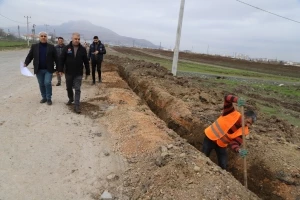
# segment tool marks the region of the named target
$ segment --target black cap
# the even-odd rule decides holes
[[[94,39],[98,39],[98,36],[94,36],[93,40]]]

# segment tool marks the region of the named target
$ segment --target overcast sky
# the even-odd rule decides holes
[[[202,53],[206,53],[208,49],[210,54],[223,54],[232,55],[235,53],[242,53],[254,57],[280,59],[296,61],[300,61],[300,24],[277,17],[245,5],[235,0],[185,0],[185,7],[180,50],[191,50]],[[50,25],[59,25],[64,22],[72,20],[87,20],[95,24],[112,30],[120,35],[144,39],[148,40],[155,44],[170,48],[174,48],[179,12],[180,0],[108,0],[104,1],[96,0],[0,0],[0,14],[24,24],[14,22],[0,16],[0,27],[7,27],[21,25],[26,25],[26,20],[23,16],[31,16],[30,21],[37,25],[49,24]],[[300,0],[242,0],[245,2],[297,21],[300,21]]]

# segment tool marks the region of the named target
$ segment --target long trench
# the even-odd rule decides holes
[[[141,77],[135,76],[131,76],[130,72],[126,71],[126,68],[122,66],[118,66],[120,76],[126,81],[133,91],[143,99],[148,105],[152,111],[154,113],[166,123],[169,128],[173,130],[179,135],[187,140],[192,145],[200,151],[201,151],[203,138],[204,134],[198,134],[205,129],[205,124],[198,120],[192,120],[188,117],[184,116],[180,116],[180,111],[183,108],[178,108],[178,99],[170,94],[169,94],[162,89],[157,87],[153,87],[149,82],[140,80]],[[281,200],[284,199],[276,194],[277,183],[275,175],[267,168],[262,160],[257,160],[252,162],[248,171],[248,188],[253,192],[263,199]],[[243,184],[244,180],[243,170],[242,166],[229,165],[227,170],[232,173],[233,176]],[[229,151],[229,160],[234,159],[235,155]],[[174,116],[173,109],[176,109],[179,116]],[[212,155],[212,159],[216,164],[216,156]],[[161,96],[168,97],[162,100]]]

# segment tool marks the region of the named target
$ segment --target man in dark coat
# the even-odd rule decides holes
[[[51,84],[53,72],[55,71],[54,67],[54,63],[58,66],[58,59],[56,50],[54,46],[55,45],[48,44],[47,41],[47,33],[45,32],[40,32],[39,34],[39,38],[40,42],[32,45],[30,50],[26,58],[24,63],[24,67],[27,67],[33,59],[34,72],[35,73],[38,80],[40,90],[42,98],[41,102],[39,103],[43,103],[47,102],[48,105],[52,105],[52,82]]]
[[[65,47],[64,43],[64,39],[62,37],[58,37],[58,43],[55,47],[57,52],[58,59],[59,58],[62,52],[64,47]],[[60,86],[61,84],[61,77],[59,73],[58,72],[57,70],[57,74],[56,72],[58,82],[57,82],[56,86]]]
[[[90,75],[89,63],[86,50],[80,43],[80,34],[78,33],[73,33],[72,36],[72,41],[64,48],[62,53],[60,57],[60,62],[58,70],[59,70],[60,75],[63,75],[64,70],[65,71],[66,79],[66,84],[69,101],[68,100],[67,105],[71,105],[74,100],[75,100],[75,105],[74,109],[76,113],[80,113],[81,112],[80,107],[80,100],[81,88],[83,73],[83,65],[85,66],[86,72],[86,76]],[[75,90],[75,96],[74,98],[73,86]]]
[[[92,83],[94,86],[95,82],[95,72],[97,66],[98,77],[99,79],[99,82],[102,82],[101,73],[101,66],[103,59],[103,55],[106,54],[106,50],[105,47],[98,38],[98,36],[94,36],[93,41],[94,42],[90,45],[89,52],[89,59],[91,59],[92,67],[92,75],[93,81]]]

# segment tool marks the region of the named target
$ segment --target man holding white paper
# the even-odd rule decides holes
[[[34,72],[34,74],[36,74],[38,81],[42,99],[39,103],[46,103],[46,101],[48,105],[52,105],[52,82],[51,84],[52,79],[52,75],[55,70],[54,67],[54,61],[57,67],[58,65],[58,59],[56,50],[54,46],[55,45],[48,44],[47,41],[47,33],[45,32],[40,32],[39,34],[39,38],[40,42],[32,45],[30,50],[26,58],[24,63],[24,67],[27,67],[32,60],[33,60]]]
[[[27,67],[24,67],[24,63],[22,62],[20,62],[20,66],[21,74],[25,76],[28,76],[33,77],[34,75],[29,71]]]

